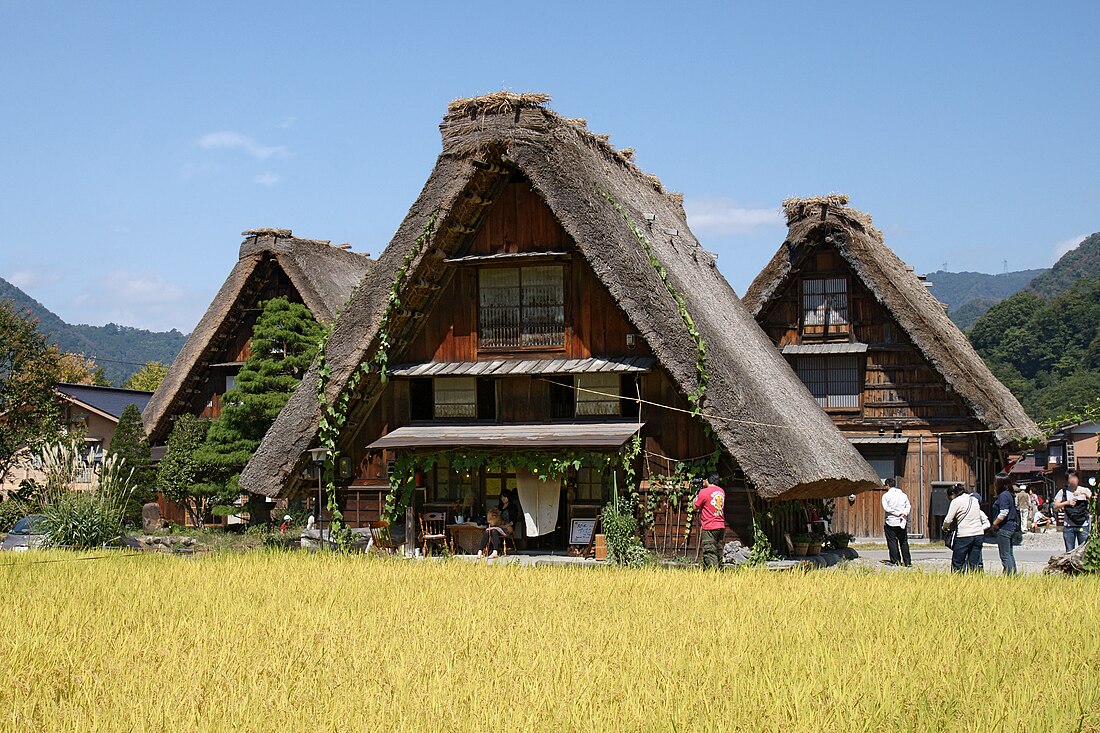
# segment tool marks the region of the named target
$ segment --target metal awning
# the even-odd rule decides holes
[[[869,346],[865,343],[822,343],[820,344],[790,344],[782,347],[781,352],[785,355],[815,355],[838,354],[854,354],[865,353]]]
[[[391,376],[402,377],[475,376],[481,377],[517,375],[538,375],[604,373],[641,373],[649,371],[656,362],[655,357],[639,357],[525,360],[499,360],[468,362],[431,362],[416,364],[399,364],[391,370]]]
[[[426,425],[401,427],[370,444],[368,450],[403,448],[458,447],[463,446],[487,448],[554,448],[563,447],[618,448],[639,431],[643,424],[635,423],[615,422],[611,423],[523,424],[498,425],[494,424]]]
[[[848,440],[854,445],[903,445],[908,444],[909,438],[905,436],[883,435],[847,435]]]
[[[484,255],[472,255],[445,259],[444,262],[451,264],[473,264],[485,262],[517,260],[562,259],[567,259],[571,257],[571,253],[567,252],[518,252],[516,253],[500,253]]]

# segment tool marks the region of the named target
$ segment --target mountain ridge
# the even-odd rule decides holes
[[[11,301],[18,312],[29,313],[38,320],[37,328],[49,341],[56,342],[61,351],[82,354],[93,359],[104,369],[104,375],[113,385],[119,385],[148,361],[160,361],[169,365],[181,349],[187,336],[174,329],[167,332],[157,332],[111,323],[101,326],[67,323],[37,300],[10,282],[0,277],[0,301]]]

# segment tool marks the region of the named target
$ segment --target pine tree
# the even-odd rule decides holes
[[[315,356],[322,329],[305,306],[280,297],[266,302],[253,330],[250,354],[237,376],[236,388],[225,393],[221,415],[212,422],[204,444],[197,454],[200,461],[208,467],[207,480],[224,488],[227,495],[241,491],[237,482],[240,473],[259,445],[263,437],[298,385]]]
[[[123,411],[111,442],[110,451],[125,460],[124,467],[125,472],[133,471],[130,483],[133,489],[126,511],[126,519],[132,520],[140,516],[141,505],[155,497],[154,474],[152,467],[151,450],[143,426],[140,410],[134,404],[130,404]]]

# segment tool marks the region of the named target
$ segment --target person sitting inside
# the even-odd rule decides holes
[[[481,545],[478,552],[478,557],[483,557],[486,549],[491,546],[490,559],[498,557],[500,544],[513,536],[517,512],[508,493],[502,493],[498,507],[489,511],[487,519],[488,523]]]

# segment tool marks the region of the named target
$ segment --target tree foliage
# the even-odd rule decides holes
[[[149,361],[124,381],[122,387],[128,389],[148,391],[155,391],[163,380],[169,367],[160,361]]]
[[[44,337],[36,331],[34,320],[19,314],[9,302],[0,302],[0,480],[4,477],[20,452],[25,449],[36,450],[59,434],[60,409],[54,391],[59,372],[58,354],[46,344]]]
[[[221,415],[211,424],[205,443],[198,452],[198,457],[207,470],[206,480],[223,488],[226,495],[239,494],[238,477],[265,434],[293,393],[315,356],[322,329],[305,306],[280,297],[266,302],[253,330],[250,354],[237,376],[236,387],[223,395]]]
[[[139,519],[141,506],[155,496],[154,482],[155,478],[151,455],[151,450],[144,428],[140,411],[135,404],[130,404],[123,411],[110,445],[110,452],[125,461],[125,465],[132,470],[131,484],[133,491],[126,507],[126,519]]]
[[[58,381],[73,384],[97,386],[110,386],[102,367],[98,365],[93,357],[87,357],[82,353],[61,352],[55,345],[50,348],[58,353],[59,369]]]
[[[1092,402],[1100,392],[1100,279],[1084,279],[1078,281],[1066,292],[1048,301],[1032,292],[1021,292],[997,304],[976,322],[969,335],[972,343],[999,379],[1015,394],[1032,417],[1040,421],[1050,419]]]
[[[203,526],[205,517],[209,509],[222,498],[217,488],[204,480],[208,470],[196,454],[205,442],[211,422],[189,414],[182,414],[176,420],[167,440],[166,453],[158,468],[156,484],[158,488],[165,496],[183,506],[194,526]]]

